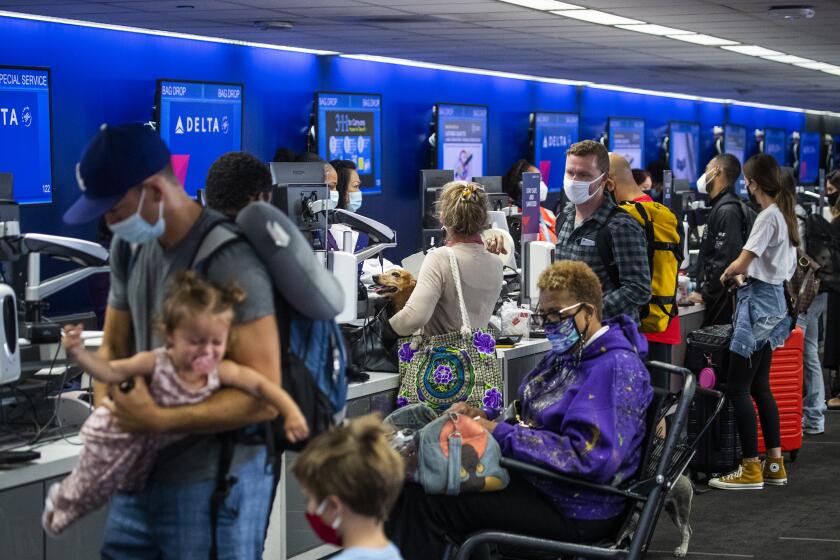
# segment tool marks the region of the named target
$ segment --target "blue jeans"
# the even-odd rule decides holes
[[[134,494],[117,494],[112,500],[101,553],[103,559],[160,560],[208,560],[211,543],[210,502],[215,486],[215,480],[184,484],[162,483],[150,481],[141,492]],[[262,558],[265,535],[271,504],[273,478],[271,467],[266,465],[266,452],[264,448],[255,458],[241,466],[231,473],[237,480],[221,507],[218,518],[217,540],[219,560],[258,560]]]
[[[819,356],[819,326],[827,305],[828,293],[821,293],[813,300],[807,312],[799,316],[798,324],[804,331],[805,336],[804,345],[804,384],[803,407],[803,427],[824,431],[824,413],[826,409],[824,383],[821,362]]]

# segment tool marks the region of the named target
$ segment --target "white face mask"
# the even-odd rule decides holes
[[[337,190],[333,190],[329,192],[330,202],[330,209],[334,209],[336,208],[339,201],[339,194]]]
[[[544,202],[547,200],[548,192],[548,187],[545,182],[541,180],[540,183],[540,202]]]
[[[603,173],[593,181],[576,181],[567,177],[564,178],[564,190],[568,199],[572,204],[577,205],[584,204],[593,198],[603,188],[603,184],[591,194],[589,191],[592,185],[602,180],[606,173]]]
[[[697,180],[696,184],[698,192],[702,194],[708,195],[709,182],[708,177],[708,173],[704,172]]]

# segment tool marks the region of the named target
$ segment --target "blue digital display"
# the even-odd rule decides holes
[[[52,202],[52,168],[50,90],[50,74],[48,69],[12,67],[0,66],[0,172],[13,174],[14,199],[21,204],[40,204]]]
[[[745,161],[746,151],[746,128],[742,126],[727,124],[724,129],[724,146],[725,152],[736,157],[740,163],[742,167]],[[740,196],[745,196],[743,173],[735,185],[736,193]]]
[[[671,122],[669,134],[669,159],[672,175],[674,180],[688,181],[690,186],[694,186],[699,173],[700,141],[700,124],[695,122]]]
[[[565,169],[566,153],[572,144],[579,142],[579,118],[577,114],[564,113],[538,112],[534,115],[533,135],[534,149],[534,163],[539,170],[550,191],[562,191],[563,183]]]
[[[627,161],[631,168],[640,168],[644,167],[644,147],[645,125],[644,120],[638,119],[609,118],[609,151],[616,153],[624,157]]]
[[[773,156],[781,167],[786,165],[786,134],[784,130],[779,129],[767,128],[765,129],[764,148],[764,153]]]
[[[224,153],[241,150],[242,132],[243,85],[232,84],[159,80],[157,93],[158,127],[161,137],[172,152],[173,169],[190,196],[195,196],[198,189],[204,187],[208,170],[214,161]]]
[[[820,165],[821,137],[820,133],[814,133],[802,132],[800,138],[800,149],[799,154],[800,158],[799,173],[799,180],[802,185],[812,185],[818,183]]]
[[[370,193],[377,193],[382,191],[381,154],[381,96],[377,94],[351,94],[318,92],[315,99],[317,110],[317,123],[316,132],[319,155],[329,161],[337,159],[353,161],[356,165],[361,181],[361,188]]]
[[[437,165],[439,169],[454,170],[456,180],[470,180],[474,177],[484,175],[487,156],[487,108],[483,106],[444,104],[438,104],[436,108],[437,118]]]

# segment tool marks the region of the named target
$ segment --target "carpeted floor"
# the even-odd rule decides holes
[[[766,560],[840,560],[840,412],[827,412],[826,433],[819,436],[805,436],[802,448],[795,463],[786,462],[790,484],[783,487],[768,487],[760,491],[724,491],[711,489],[695,495],[691,515],[691,524],[693,531],[688,558],[752,558]],[[679,543],[679,533],[669,518],[663,511],[647,558],[658,559],[673,558],[673,550]],[[701,486],[700,493],[708,489]]]

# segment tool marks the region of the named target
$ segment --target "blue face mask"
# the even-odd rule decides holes
[[[363,195],[361,191],[356,192],[352,192],[348,193],[349,198],[346,209],[351,212],[357,212],[362,205]]]
[[[140,216],[140,212],[144,199],[145,191],[142,191],[137,211],[129,217],[124,220],[108,226],[114,235],[119,237],[130,244],[144,244],[160,237],[165,231],[165,221],[163,217],[163,201],[160,202],[159,213],[159,220],[154,224],[150,224]]]
[[[546,337],[551,344],[553,352],[559,354],[563,354],[567,352],[571,349],[581,340],[581,336],[578,330],[573,316],[556,323],[547,323],[544,328]]]

